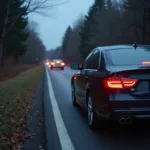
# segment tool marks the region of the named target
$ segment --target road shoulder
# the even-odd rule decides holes
[[[49,94],[48,79],[46,73],[45,74],[44,90],[44,116],[45,132],[46,148],[48,150],[61,150],[61,147],[56,126],[53,113],[52,110],[52,106],[50,100]]]
[[[35,97],[33,101],[31,114],[30,114],[29,118],[27,122],[28,128],[27,134],[29,135],[27,139],[25,139],[23,147],[24,150],[40,150],[45,149],[45,133],[44,120],[43,122],[44,116],[44,107],[43,102],[44,86],[45,74],[40,81],[36,91]]]

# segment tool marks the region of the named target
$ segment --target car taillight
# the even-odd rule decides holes
[[[76,78],[78,77],[74,76],[74,80],[78,79]]]
[[[77,78],[77,73],[75,73],[74,76],[74,80],[78,79]]]
[[[61,63],[62,66],[66,65],[64,64],[66,63]]]
[[[137,80],[135,79],[124,78],[116,77],[111,77],[107,79],[105,79],[104,83],[106,88],[116,89],[120,89],[131,88],[137,83]]]
[[[55,65],[55,63],[53,62],[51,62],[51,65]]]
[[[150,63],[149,61],[145,61],[141,63],[143,64],[141,65],[148,65],[149,67]]]

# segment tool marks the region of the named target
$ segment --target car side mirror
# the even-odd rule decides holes
[[[83,68],[82,65],[78,64],[71,64],[71,69],[76,70],[81,70]]]

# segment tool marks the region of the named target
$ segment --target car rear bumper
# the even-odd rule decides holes
[[[126,118],[130,119],[131,122],[143,120],[150,120],[150,107],[140,107],[142,108],[137,107],[139,108],[135,108],[121,109],[115,109],[110,112],[106,113],[106,115],[103,115],[103,118],[100,114],[99,116],[100,120],[102,119],[103,121],[103,119],[108,121],[112,121],[119,122],[119,124],[122,118],[126,119]]]
[[[115,120],[117,120],[124,115],[126,115],[130,116],[133,120],[144,119],[150,119],[150,99],[145,99],[147,100],[143,99],[139,100],[138,99],[136,100],[127,100],[121,101],[123,100],[117,101],[118,100],[114,101],[109,101],[107,106],[106,108],[110,115],[110,119]]]
[[[104,120],[115,122],[117,122],[121,124],[128,124],[132,123],[136,121],[150,121],[150,108],[133,108],[135,109],[131,108],[133,109],[116,109],[111,112],[108,113],[108,115],[106,115],[107,117],[106,116]]]
[[[112,114],[110,115],[110,119],[114,119],[114,120],[119,118],[124,115],[128,115],[129,116],[133,119],[150,119],[150,108],[130,108],[128,109],[117,109],[113,110]]]
[[[66,66],[51,66],[51,68],[64,68]]]

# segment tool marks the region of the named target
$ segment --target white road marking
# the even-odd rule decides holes
[[[48,72],[48,68],[46,68],[46,71],[48,83],[49,92],[50,100],[52,105],[52,109],[53,113],[56,126],[60,142],[62,150],[75,150],[75,149],[72,143],[66,128],[62,117],[57,103],[54,93],[52,86],[52,85],[49,73]]]

